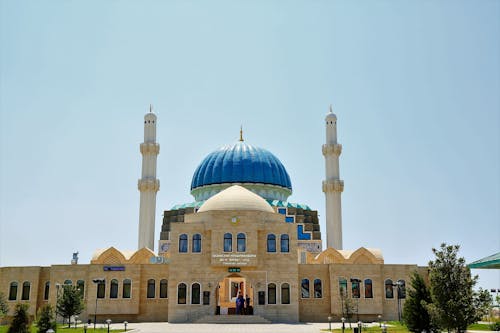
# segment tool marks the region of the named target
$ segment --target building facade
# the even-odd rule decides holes
[[[150,111],[145,117],[145,142],[140,146],[143,157],[143,174],[138,186],[141,193],[139,231],[139,248],[134,251],[121,251],[112,247],[96,251],[90,263],[81,265],[75,260],[69,265],[53,265],[49,267],[0,267],[0,289],[7,297],[11,312],[17,302],[29,303],[31,316],[35,316],[37,309],[46,304],[54,305],[67,284],[78,286],[85,302],[85,309],[78,319],[126,321],[213,322],[244,312],[246,322],[279,322],[324,321],[328,318],[369,321],[398,319],[406,296],[406,283],[414,270],[426,276],[427,268],[414,265],[386,265],[380,250],[361,247],[356,250],[342,250],[342,237],[340,197],[344,185],[339,176],[339,157],[341,150],[336,137],[337,118],[330,110],[325,119],[327,143],[323,146],[326,167],[326,179],[323,184],[326,206],[327,248],[322,250],[322,239],[317,212],[306,205],[287,202],[293,188],[290,178],[280,160],[267,150],[247,144],[240,132],[240,140],[217,150],[207,156],[195,171],[191,185],[194,202],[177,205],[164,212],[157,253],[153,251],[151,241],[159,182],[156,178],[156,159],[159,149],[156,139],[156,116]],[[244,309],[237,308],[236,301],[240,295],[246,300]]]

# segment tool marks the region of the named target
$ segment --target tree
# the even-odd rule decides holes
[[[30,324],[28,315],[28,311],[29,305],[24,303],[18,303],[15,307],[14,317],[8,329],[8,333],[29,333],[29,326]]]
[[[57,304],[57,310],[59,314],[64,317],[68,318],[68,327],[70,327],[70,320],[72,316],[78,315],[84,310],[83,296],[79,289],[75,286],[69,285],[63,285],[63,293],[58,297]]]
[[[429,262],[430,273],[429,274],[432,303],[426,307],[431,315],[432,320],[437,326],[449,331],[464,332],[469,324],[477,322],[482,316],[484,307],[483,302],[485,301],[483,292],[478,293],[473,291],[473,287],[477,282],[477,276],[471,277],[470,270],[465,263],[465,258],[458,257],[459,245],[449,245],[442,243],[440,249],[432,249],[436,257],[435,260]]]
[[[432,302],[430,292],[421,275],[416,271],[414,271],[411,276],[410,286],[403,310],[403,318],[408,329],[412,332],[424,332],[422,331],[430,332],[435,330],[432,324],[430,315],[427,310],[427,305]]]
[[[347,292],[344,288],[340,288],[341,305],[342,315],[348,322],[349,324],[350,329],[351,327],[351,320],[353,316],[356,312],[356,307],[352,299],[348,297]]]
[[[9,310],[5,296],[1,291],[0,293],[0,320],[7,314]]]
[[[42,306],[38,312],[38,318],[39,318],[36,324],[39,333],[43,333],[47,332],[48,329],[52,329],[56,332],[56,325],[54,313],[52,306],[49,304]]]

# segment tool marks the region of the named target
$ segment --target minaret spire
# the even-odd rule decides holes
[[[240,127],[240,137],[239,141],[242,142],[244,141],[243,136],[242,124]]]
[[[331,247],[339,250],[343,249],[342,238],[341,196],[345,184],[340,180],[339,169],[339,156],[342,150],[342,145],[337,143],[337,130],[336,125],[337,119],[330,104],[330,110],[325,119],[326,125],[326,142],[322,147],[322,151],[325,158],[325,172],[326,178],[323,182],[323,192],[325,193],[326,213],[327,241],[327,247]]]
[[[156,177],[157,163],[157,157],[159,153],[159,145],[156,141],[156,127],[157,117],[152,111],[152,105],[150,104],[149,112],[144,117],[144,142],[140,145],[140,149],[142,156],[142,176],[138,183],[138,188],[140,192],[139,234],[138,241],[138,249],[146,247],[154,251],[155,212],[156,210],[156,195],[159,188],[159,181]]]

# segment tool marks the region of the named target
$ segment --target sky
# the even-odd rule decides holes
[[[331,104],[338,118],[338,140],[343,146],[339,169],[345,184],[342,200],[344,249],[381,248],[386,263],[427,265],[433,258],[432,248],[444,243],[461,245],[460,253],[468,263],[500,251],[500,2],[496,0],[469,1],[445,0],[305,1],[151,1],[0,0],[0,266],[68,264],[77,250],[82,264],[89,262],[94,250],[111,246],[124,250],[137,248],[139,197],[137,186],[141,164],[139,145],[143,139],[143,118],[151,103],[158,116],[157,138],[160,145],[158,176],[162,185],[157,197],[156,236],[159,240],[162,212],[175,205],[193,201],[189,189],[193,172],[207,154],[238,139],[241,124],[246,142],[269,150],[283,162],[291,178],[294,193],[288,201],[303,203],[318,211],[325,239],[325,203],[321,185],[325,172],[321,146],[325,140],[324,118]],[[500,288],[500,271],[473,270],[483,288]]]

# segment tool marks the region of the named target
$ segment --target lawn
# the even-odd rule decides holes
[[[68,328],[66,324],[65,326],[58,326],[57,332],[60,333],[84,333],[84,328],[82,327],[78,327],[75,329],[74,327],[70,328]],[[98,326],[94,332],[93,327],[87,329],[87,333],[107,333],[107,328],[100,328]],[[8,326],[4,325],[0,327],[0,333],[6,333],[8,330]],[[117,329],[112,329],[109,331],[115,333],[124,332],[124,329],[120,329],[116,330]],[[29,333],[37,333],[37,329],[36,325],[31,327],[31,332]]]
[[[396,321],[392,322],[388,322],[387,325],[387,333],[409,333],[409,331],[406,327],[406,326]],[[382,329],[377,324],[376,326],[368,327],[364,327],[363,326],[362,333],[382,333]],[[346,326],[345,333],[351,333],[353,329],[350,329],[347,324]],[[337,333],[341,333],[343,329],[332,329],[332,332]],[[321,331],[329,331],[328,329],[324,329]],[[352,327],[355,327],[355,324],[352,324]]]

